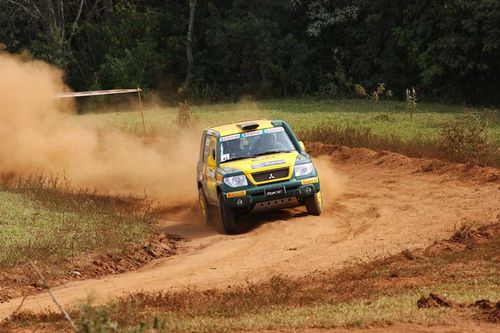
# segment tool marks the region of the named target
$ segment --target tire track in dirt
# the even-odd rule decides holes
[[[321,157],[319,163],[324,196],[328,201],[322,217],[307,216],[302,208],[264,214],[250,219],[265,221],[244,234],[236,236],[219,235],[197,222],[189,206],[175,212],[165,211],[170,220],[166,225],[167,232],[181,235],[189,240],[179,254],[169,258],[157,260],[136,271],[102,278],[71,282],[53,290],[59,300],[66,304],[74,304],[90,294],[102,301],[125,293],[194,287],[199,288],[224,288],[230,285],[266,279],[278,274],[298,276],[318,270],[335,269],[357,261],[368,261],[407,249],[428,246],[436,240],[446,238],[462,223],[481,224],[491,223],[500,219],[500,186],[498,181],[487,182],[465,181],[435,173],[416,172],[423,161],[400,157],[400,161],[387,159],[380,163],[380,158],[371,153],[360,160],[337,154],[327,158]],[[38,311],[53,306],[48,296],[44,293],[26,298],[23,309]],[[0,305],[0,319],[9,315],[19,304],[21,298]],[[336,185],[345,182],[340,192]]]

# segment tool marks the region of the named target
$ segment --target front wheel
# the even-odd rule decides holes
[[[220,231],[226,234],[238,234],[238,229],[235,215],[231,209],[231,208],[226,205],[223,198],[223,194],[219,194],[219,227]]]
[[[308,196],[304,198],[306,208],[308,213],[312,215],[318,216],[321,214],[322,210],[322,200],[320,192],[315,193],[315,194]]]

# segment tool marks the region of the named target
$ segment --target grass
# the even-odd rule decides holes
[[[56,263],[67,258],[88,253],[103,252],[119,252],[124,250],[127,244],[140,242],[151,234],[156,212],[139,199],[128,197],[114,197],[96,193],[86,190],[73,190],[68,182],[60,182],[57,178],[34,177],[22,179],[3,179],[0,185],[0,270],[24,263],[30,259],[45,263]]]
[[[186,331],[215,331],[285,329],[290,330],[312,328],[355,327],[373,325],[390,325],[394,323],[411,323],[425,325],[455,323],[457,318],[474,319],[486,318],[479,310],[469,307],[434,308],[418,309],[417,299],[430,293],[442,295],[455,303],[469,305],[480,299],[500,300],[500,226],[496,224],[483,231],[479,241],[473,241],[474,237],[467,237],[467,242],[455,241],[439,242],[427,249],[413,251],[411,256],[405,253],[367,263],[347,267],[339,271],[316,273],[297,279],[275,277],[262,283],[231,287],[224,290],[211,290],[205,291],[191,290],[133,294],[104,305],[92,305],[91,300],[70,312],[84,332],[149,332],[152,328],[159,332]],[[60,327],[65,325],[61,316],[55,313],[38,315],[21,313],[4,323],[4,328],[42,324],[46,327]],[[473,230],[459,230],[456,238],[461,240],[464,232],[472,236]]]
[[[364,147],[380,150],[390,150],[416,157],[430,157],[443,158],[458,161],[464,161],[462,157],[443,153],[442,144],[443,130],[451,123],[460,119],[464,111],[472,111],[460,106],[419,103],[412,120],[406,110],[403,102],[389,101],[372,102],[364,100],[327,100],[305,99],[286,99],[280,100],[202,105],[191,107],[192,112],[198,119],[200,127],[206,127],[221,123],[260,117],[283,119],[290,123],[300,138],[305,141],[322,141],[326,143],[341,144],[358,147]],[[130,133],[142,133],[141,117],[135,112],[110,112],[101,114],[88,114],[80,117],[81,122],[93,127],[105,128],[114,127]],[[471,110],[477,112],[487,123],[486,133],[492,149],[488,156],[478,162],[485,164],[500,166],[500,112],[494,109]],[[145,119],[149,131],[165,136],[173,135],[178,131],[175,127],[178,108],[152,107],[146,110]]]

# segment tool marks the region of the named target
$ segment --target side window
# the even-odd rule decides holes
[[[211,135],[206,134],[205,136],[203,152],[203,162],[206,162],[210,151]]]

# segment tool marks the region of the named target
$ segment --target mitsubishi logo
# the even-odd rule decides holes
[[[270,180],[275,179],[275,176],[271,173],[270,172],[268,179]]]

